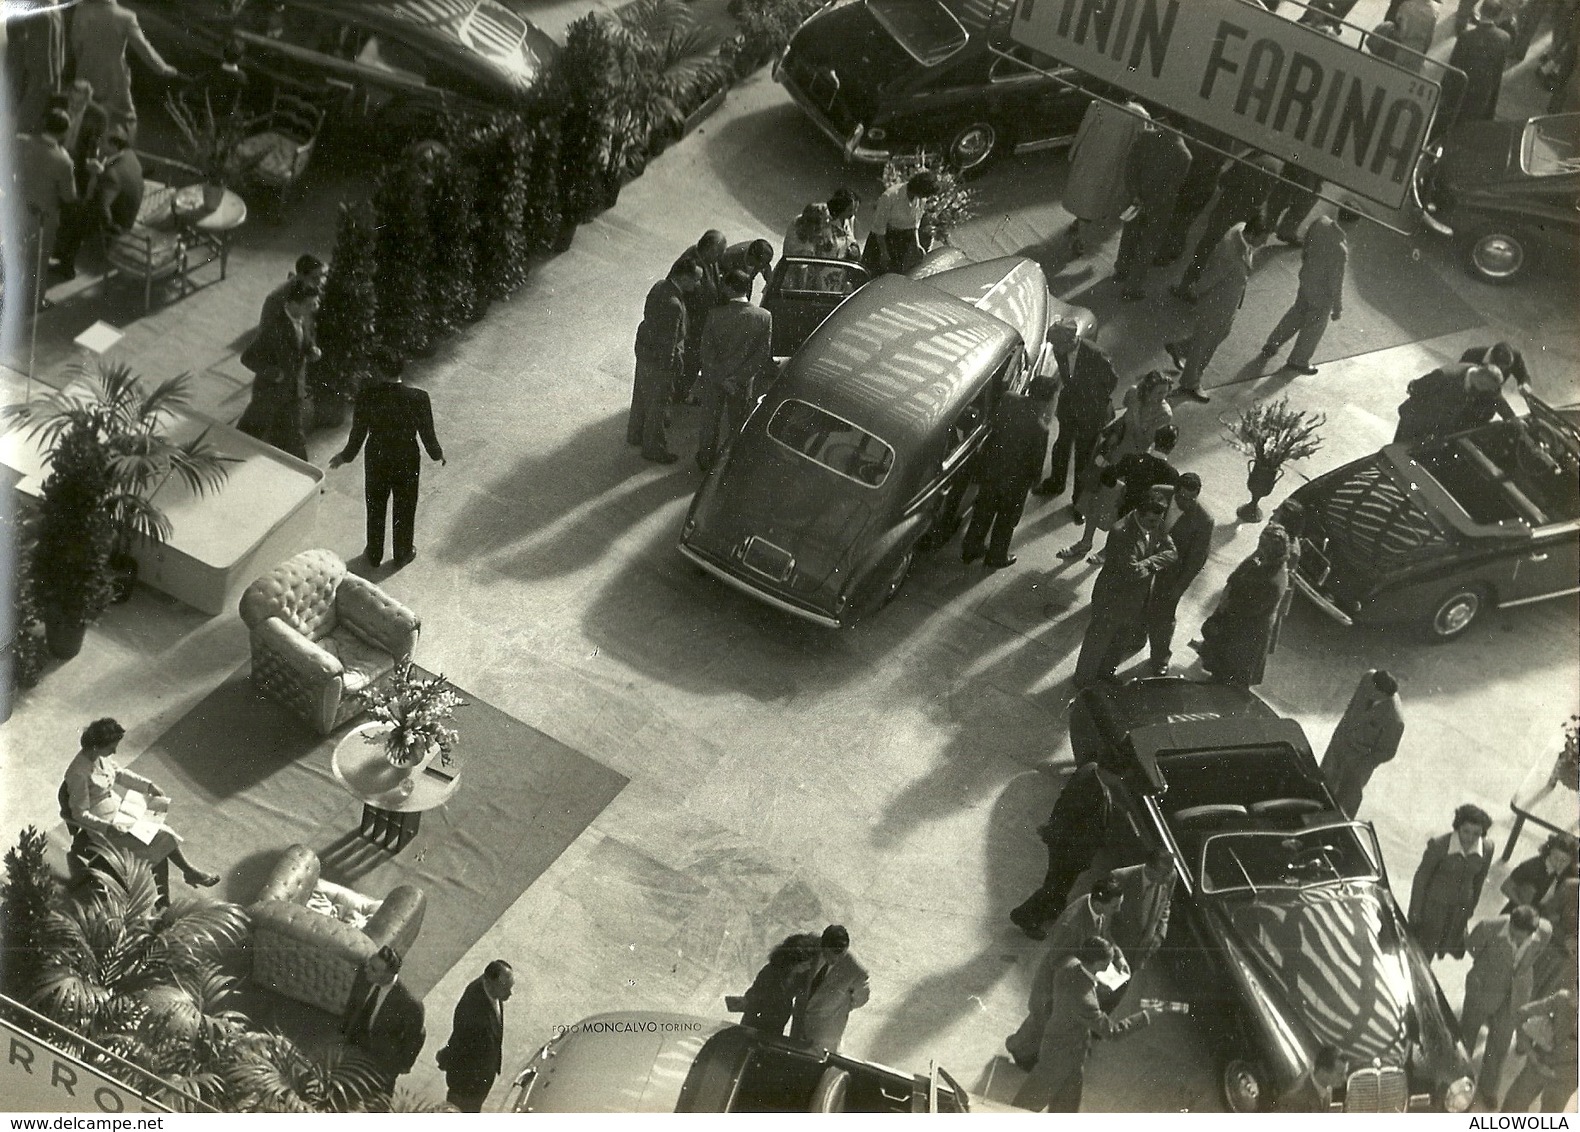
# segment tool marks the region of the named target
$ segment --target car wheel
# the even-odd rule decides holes
[[[1466,633],[1478,619],[1490,601],[1490,595],[1483,586],[1464,586],[1449,590],[1435,606],[1426,623],[1427,635],[1432,642],[1441,643],[1456,639]]]
[[[1267,1086],[1260,1066],[1246,1059],[1232,1059],[1223,1066],[1221,1084],[1225,1102],[1231,1112],[1250,1113],[1264,1110],[1268,1096]]]
[[[1000,130],[991,123],[983,121],[965,126],[958,130],[948,145],[947,154],[950,163],[962,176],[969,176],[986,168],[999,152],[1001,140]]]
[[[880,608],[890,603],[898,594],[911,569],[915,555],[915,546],[906,549],[896,564],[883,586],[879,603]]]
[[[1466,246],[1467,266],[1471,274],[1484,281],[1495,284],[1509,283],[1522,274],[1533,258],[1533,244],[1528,234],[1517,228],[1482,229],[1473,235]]]

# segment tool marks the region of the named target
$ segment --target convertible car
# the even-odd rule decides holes
[[[1070,735],[1077,760],[1096,762],[1113,776],[1115,802],[1125,821],[1110,821],[1105,857],[1128,864],[1161,844],[1173,858],[1178,878],[1164,955],[1218,1053],[1224,1099],[1233,1111],[1269,1110],[1305,1076],[1322,1046],[1336,1046],[1350,1072],[1335,1098],[1347,1111],[1467,1110],[1474,1090],[1453,1014],[1392,893],[1372,827],[1345,817],[1329,793],[1298,723],[1280,717],[1250,691],[1163,677],[1123,685],[1104,683],[1080,692],[1072,705]]]
[[[1432,642],[1462,636],[1489,608],[1515,606],[1580,592],[1580,433],[1575,410],[1556,411],[1527,392],[1529,415],[1517,421],[1500,420],[1456,435],[1413,444],[1396,444],[1321,476],[1292,493],[1305,509],[1301,559],[1293,583],[1319,609],[1346,625],[1414,620]]]
[[[761,601],[827,627],[844,627],[887,602],[900,589],[918,550],[946,542],[958,526],[966,501],[971,457],[983,446],[997,401],[1051,363],[1046,339],[1051,312],[1071,310],[1050,297],[1042,269],[1032,260],[1011,256],[974,264],[952,248],[925,261],[909,276],[887,275],[861,285],[856,265],[793,260],[779,265],[763,303],[787,324],[786,303],[796,301],[799,333],[814,325],[694,498],[681,533],[679,551],[706,572]],[[793,339],[780,339],[775,349],[796,348]]]
[[[946,1071],[934,1065],[927,1074],[911,1074],[837,1053],[817,1052],[730,1022],[660,1012],[625,1012],[593,1016],[565,1029],[547,1044],[514,1080],[513,1112],[644,1113],[798,1112],[904,1113],[1020,1111],[970,1096]]]

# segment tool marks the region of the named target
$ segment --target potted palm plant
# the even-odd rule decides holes
[[[101,617],[112,599],[111,556],[116,532],[106,503],[112,484],[109,457],[101,440],[91,428],[74,424],[59,437],[49,455],[51,471],[43,484],[38,514],[34,526],[30,568],[49,652],[59,659],[70,659],[80,651],[87,627]]]
[[[1320,449],[1322,442],[1318,432],[1327,423],[1325,414],[1292,409],[1286,396],[1246,407],[1235,420],[1221,419],[1226,440],[1248,457],[1247,487],[1252,499],[1237,510],[1238,518],[1247,522],[1261,520],[1260,501],[1273,491],[1287,462],[1309,457]]]
[[[157,545],[169,539],[172,525],[152,499],[162,486],[173,478],[199,497],[222,488],[232,459],[220,455],[209,441],[207,427],[191,439],[177,441],[167,433],[174,416],[189,405],[190,375],[182,374],[149,388],[123,363],[97,363],[95,367],[78,366],[66,387],[5,408],[0,417],[39,443],[50,459],[52,474],[46,482],[32,576],[48,622],[50,595],[68,582],[55,574],[55,567],[80,557],[74,576],[91,578],[97,568],[102,524],[107,524],[109,544],[102,563],[114,571],[113,596],[124,601],[137,574],[132,548],[139,539]],[[56,519],[80,527],[86,535],[77,547],[43,544],[46,532],[58,535]],[[83,629],[104,609],[87,600],[82,611],[93,614],[78,622]]]

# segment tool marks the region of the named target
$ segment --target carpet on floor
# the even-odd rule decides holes
[[[402,883],[422,887],[429,900],[421,932],[405,961],[401,977],[419,998],[425,995],[614,798],[628,781],[623,776],[460,689],[468,705],[455,713],[460,789],[446,807],[424,814],[420,833],[399,853],[390,852],[357,837],[362,805],[333,778],[329,759],[337,742],[356,721],[327,738],[316,735],[301,721],[254,690],[244,666],[179,720],[136,760],[134,769],[160,785],[173,799],[171,822],[193,861],[224,875],[215,895],[245,906],[254,900],[282,852],[297,841],[319,853],[324,878],[379,897]]]

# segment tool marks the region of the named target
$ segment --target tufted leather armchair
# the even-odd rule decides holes
[[[315,852],[297,843],[286,850],[249,912],[252,923],[252,982],[288,997],[340,1016],[346,1010],[354,981],[363,962],[386,943],[404,956],[418,936],[427,902],[423,890],[406,885],[396,887],[381,901],[320,879],[320,862]],[[352,911],[369,918],[362,929],[306,906],[316,891],[343,913]]]
[[[367,580],[348,572],[343,561],[327,549],[304,550],[253,582],[240,599],[240,614],[250,631],[252,678],[259,690],[301,716],[321,734],[328,734],[364,710],[358,692],[387,675],[397,660],[411,656],[419,632],[421,619]]]

